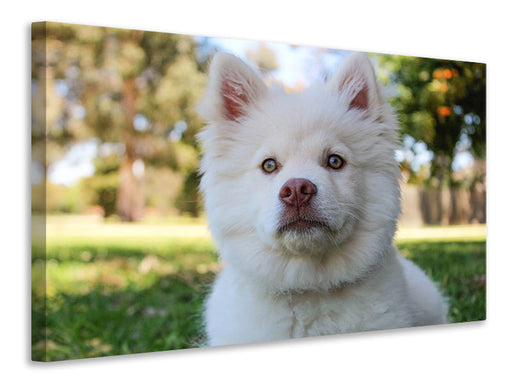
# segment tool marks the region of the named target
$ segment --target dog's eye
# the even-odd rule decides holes
[[[327,165],[331,168],[335,169],[339,169],[343,166],[345,162],[342,157],[341,157],[338,155],[330,155],[328,159]]]
[[[262,166],[261,166],[264,172],[269,173],[270,173],[274,172],[277,168],[277,163],[274,159],[270,158],[263,161]]]

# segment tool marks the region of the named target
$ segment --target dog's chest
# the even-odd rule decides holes
[[[288,302],[291,318],[290,333],[290,337],[296,338],[308,336],[317,336],[338,333],[342,333],[359,331],[367,329],[371,329],[372,318],[379,317],[386,313],[390,307],[385,303],[365,299],[339,291],[322,294],[317,293],[313,294],[308,293],[299,295],[290,296]]]

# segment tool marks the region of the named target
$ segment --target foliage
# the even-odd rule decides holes
[[[116,213],[116,207],[119,182],[119,169],[120,161],[118,157],[114,155],[110,155],[101,159],[97,157],[94,162],[96,171],[94,175],[83,180],[84,189],[86,189],[93,197],[93,201],[103,209],[104,217],[108,217]]]
[[[193,217],[199,217],[202,207],[201,200],[197,186],[200,180],[199,172],[191,172],[185,181],[181,192],[176,201],[176,206],[180,211],[182,213],[189,214]]]
[[[122,220],[137,221],[146,213],[145,205],[157,204],[159,212],[182,212],[197,216],[202,209],[197,189],[199,179],[196,173],[199,159],[199,150],[195,136],[202,124],[194,109],[206,83],[206,69],[209,58],[217,49],[208,38],[195,39],[190,36],[57,23],[34,23],[32,33],[32,129],[32,158],[45,170],[62,158],[76,144],[94,138],[98,146],[98,154],[95,160],[96,172],[84,185],[87,197],[94,196],[92,203],[102,205],[106,214],[117,213]],[[405,157],[401,164],[410,182],[437,188],[445,186],[475,189],[485,187],[485,167],[486,129],[485,106],[486,68],[484,64],[388,55],[376,55],[378,76],[398,91],[392,101],[398,112],[404,140],[409,142],[402,149],[417,157],[423,152],[433,153],[431,161],[418,166]],[[262,43],[246,51],[246,57],[261,70],[269,82],[273,81],[270,74],[279,67],[278,57],[269,45]],[[315,54],[303,63],[310,71],[322,73],[332,70],[333,58],[346,55],[340,51],[317,49]],[[474,171],[456,175],[451,167],[456,154],[470,151],[475,159]],[[64,212],[83,208],[77,193],[73,192],[73,199],[57,204],[53,201],[48,205],[53,211]],[[33,187],[34,211],[45,209],[44,184]],[[173,173],[166,178],[168,192],[158,195],[155,177],[163,168]],[[117,178],[104,171],[111,161],[111,156],[117,159]],[[65,195],[60,189],[54,188],[55,197]],[[134,176],[135,167],[142,175]],[[290,91],[303,89],[299,83],[296,88]]]
[[[116,212],[119,177],[118,173],[110,173],[108,174],[101,174],[95,175],[87,179],[89,187],[93,189],[95,196],[95,201],[103,210],[104,217],[108,217],[112,215]]]
[[[83,181],[73,186],[69,187],[53,184],[46,179],[46,182],[38,184],[32,188],[32,214],[58,214],[81,213],[92,203],[94,199],[88,188],[84,187]]]
[[[51,164],[60,159],[73,143],[92,137],[98,138],[104,144],[122,144],[122,151],[115,154],[119,159],[119,176],[116,193],[111,185],[97,194],[103,205],[112,203],[115,193],[117,202],[115,208],[124,220],[137,220],[141,214],[135,210],[144,204],[144,178],[132,177],[131,165],[137,160],[146,166],[178,168],[186,179],[196,164],[180,167],[179,157],[189,148],[198,151],[194,137],[202,123],[194,112],[194,106],[205,84],[204,69],[196,59],[196,44],[191,36],[66,24],[48,23],[33,23],[32,40],[33,53],[32,82],[34,91],[33,106],[33,132],[32,141],[35,158],[45,161],[45,170]],[[100,170],[102,161],[109,162],[100,152],[96,162],[97,174],[105,174]]]
[[[446,60],[388,55],[379,55],[380,74],[382,79],[395,86],[399,94],[391,100],[399,115],[403,134],[412,137],[417,143],[425,143],[434,156],[431,163],[430,172],[427,182],[435,182],[439,186],[445,181],[450,183],[452,179],[452,171],[451,167],[454,156],[459,152],[468,151],[477,159],[485,158],[486,138],[486,64]],[[410,164],[403,162],[402,166],[410,170]]]
[[[177,197],[183,188],[183,175],[179,172],[163,167],[148,167],[146,174],[146,183],[147,187],[145,195],[146,195],[146,206],[149,210],[153,209],[157,216],[162,217],[179,213],[175,207],[176,203]]]
[[[279,68],[279,63],[276,54],[268,45],[264,43],[260,43],[256,49],[250,49],[246,51],[246,55],[249,60],[254,63],[263,74],[274,71]]]

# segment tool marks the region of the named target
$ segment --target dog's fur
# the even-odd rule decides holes
[[[377,81],[370,62],[364,53],[351,55],[327,84],[318,84],[301,93],[287,94],[281,89],[269,89],[252,69],[236,57],[218,52],[211,64],[209,85],[199,111],[208,124],[198,136],[203,147],[201,188],[212,233],[219,247],[224,267],[217,277],[206,305],[205,318],[209,345],[221,345],[360,331],[444,323],[446,310],[441,294],[423,272],[410,261],[402,257],[392,243],[400,210],[399,168],[394,156],[397,143],[397,123]],[[328,159],[332,154],[340,157],[344,163],[340,169],[329,167]],[[265,159],[273,159],[277,168],[270,173],[261,168]]]

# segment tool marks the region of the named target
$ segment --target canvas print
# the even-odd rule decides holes
[[[50,361],[252,343],[484,320],[486,316],[486,64],[342,50],[329,48],[47,22],[32,24],[32,360]]]

